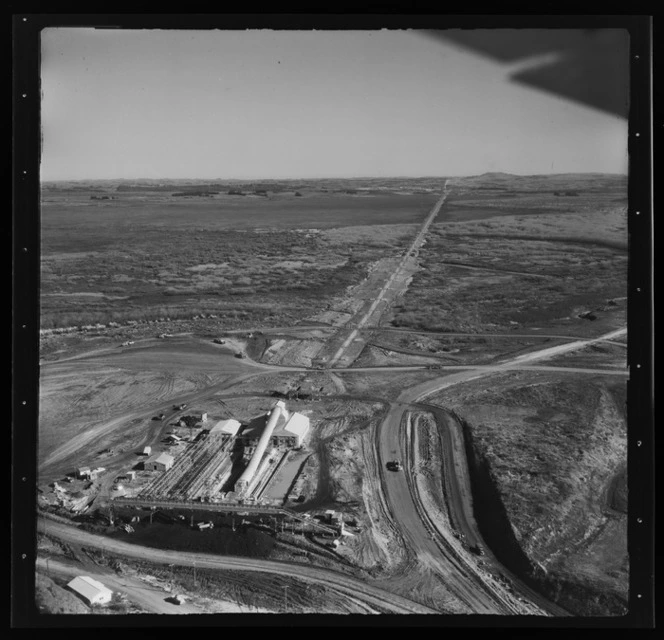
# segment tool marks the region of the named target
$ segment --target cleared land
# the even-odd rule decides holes
[[[587,372],[625,369],[625,344],[601,342],[544,361],[561,371],[481,371],[443,371],[435,366],[488,365],[624,327],[626,312],[625,180],[609,176],[519,177],[491,174],[450,181],[450,195],[420,248],[404,256],[440,194],[443,179],[195,184],[47,185],[43,194],[43,318],[40,414],[40,506],[117,540],[160,549],[286,561],[312,570],[331,569],[444,613],[513,612],[541,614],[541,598],[531,606],[518,599],[499,571],[501,565],[570,612],[581,615],[619,615],[625,610],[627,577],[624,383],[620,377]],[[210,422],[231,417],[250,424],[262,420],[278,399],[310,417],[312,427],[303,449],[287,460],[264,495],[290,509],[274,515],[200,506],[151,510],[118,508],[112,525],[108,511],[116,475],[137,469],[129,494],[157,487],[160,498],[182,497],[159,471],[140,471],[143,445],[181,457],[194,450],[199,427],[178,422],[208,412]],[[211,590],[206,596],[277,611],[284,595],[276,576],[200,570]],[[377,600],[311,590],[291,577],[292,612],[371,613],[386,610]],[[408,288],[393,287],[364,327],[354,330],[404,257],[410,266],[400,275]],[[218,470],[219,450],[189,476],[191,498]],[[115,558],[134,579],[148,574],[163,582],[166,568]],[[64,480],[63,475],[84,464],[106,468],[97,480]],[[488,548],[483,560],[468,548],[474,519]],[[186,594],[198,591],[183,566],[170,576]],[[399,456],[411,477],[387,471],[384,463]],[[94,497],[91,510],[73,517],[68,505]],[[325,368],[351,336],[340,369]],[[448,387],[414,407],[418,393],[444,386]],[[191,520],[214,521],[214,531],[192,529]],[[396,365],[419,365],[421,370],[371,370]],[[457,415],[456,431],[442,417],[449,408]],[[395,505],[407,505],[411,520],[405,522]],[[62,483],[69,498],[60,498],[52,480]],[[58,590],[44,581],[43,596]],[[167,445],[169,433],[183,440]]]

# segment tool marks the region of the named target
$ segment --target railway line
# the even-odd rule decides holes
[[[48,522],[48,534],[65,541],[94,548],[101,548],[110,553],[164,565],[170,565],[205,568],[220,570],[228,570],[285,575],[321,585],[362,601],[371,607],[397,614],[434,614],[439,612],[433,609],[350,576],[327,569],[291,563],[232,556],[221,556],[209,554],[155,549],[135,545],[89,533],[78,528],[57,522]],[[38,530],[45,532],[44,520],[40,518],[38,522]]]
[[[358,338],[359,333],[362,329],[371,319],[379,306],[383,301],[395,282],[404,271],[409,263],[414,263],[417,253],[423,242],[429,228],[438,214],[448,196],[447,183],[446,179],[442,194],[423,223],[418,233],[408,249],[404,254],[398,265],[378,293],[367,311],[361,316],[357,322],[353,318],[353,328],[337,351],[327,363],[327,368],[333,368],[344,357],[344,353]],[[406,286],[405,278],[400,286],[403,290]]]
[[[421,501],[417,489],[402,474],[383,477],[382,486],[394,520],[403,522],[401,529],[406,531],[413,547],[428,554],[454,587],[462,600],[471,604],[477,612],[496,612],[496,587],[476,573],[474,578],[455,563],[454,555],[448,551],[448,547],[436,545],[436,551],[432,549],[436,537],[432,538],[431,523],[426,511],[420,507]],[[381,470],[392,457],[391,450],[401,448],[403,456],[412,464],[412,452],[402,435],[402,425],[410,405],[422,404],[425,399],[444,388],[493,373],[508,370],[515,364],[535,361],[579,349],[598,341],[614,338],[626,334],[626,329],[619,329],[596,338],[559,345],[516,357],[501,364],[481,371],[469,370],[416,385],[402,391],[387,413],[377,433],[376,445],[378,457],[381,462]],[[472,518],[472,507],[469,490],[463,488],[464,474],[457,471],[456,480],[450,487],[451,495],[458,506],[455,510],[456,518],[464,521],[466,529],[477,539],[482,539]],[[530,604],[538,607],[549,615],[567,615],[566,612],[519,582],[521,593]],[[480,589],[468,591],[468,586],[477,578],[484,583]],[[454,467],[453,445],[446,460],[450,468]],[[496,561],[503,574],[508,571]],[[498,604],[499,611],[503,605]]]

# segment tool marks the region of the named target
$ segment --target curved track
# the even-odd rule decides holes
[[[411,406],[421,403],[427,397],[444,388],[483,376],[512,369],[524,362],[532,362],[581,348],[592,343],[626,334],[626,329],[620,329],[597,338],[560,345],[523,355],[484,370],[469,370],[420,384],[404,390],[392,404],[377,433],[376,444],[381,467],[381,482],[394,522],[402,531],[417,554],[444,576],[451,590],[477,613],[512,613],[514,604],[506,602],[499,589],[484,579],[474,567],[460,560],[449,546],[441,542],[432,531],[435,527],[422,507],[416,488],[404,474],[386,474],[383,470],[394,449],[400,448],[409,466],[412,462],[409,445],[402,436],[405,414]],[[477,540],[482,540],[472,517],[472,501],[463,476],[460,448],[457,435],[457,445],[448,447],[447,467],[456,469],[456,479],[449,484],[457,518],[462,522],[465,529]],[[522,584],[518,583],[520,593],[525,596],[545,614],[566,615],[565,611],[549,602]],[[440,408],[428,406],[427,410]],[[501,567],[502,574],[508,572]],[[453,445],[450,438],[447,445]],[[454,434],[447,432],[451,439]],[[456,449],[456,461],[453,454]]]
[[[77,544],[98,548],[124,556],[161,564],[173,564],[179,566],[195,566],[202,568],[268,573],[288,576],[320,584],[363,602],[372,607],[398,614],[427,614],[439,612],[354,578],[326,569],[289,563],[232,556],[220,556],[209,554],[155,549],[130,544],[89,533],[72,526],[50,521],[46,525],[43,517],[38,520],[38,529],[62,540]]]

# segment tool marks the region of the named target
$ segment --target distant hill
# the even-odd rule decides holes
[[[524,191],[565,191],[570,189],[581,191],[592,191],[607,187],[616,188],[627,186],[627,176],[619,174],[585,173],[540,174],[536,175],[518,175],[501,172],[489,172],[479,175],[455,179],[454,183],[458,186],[486,190],[509,190],[513,192]]]

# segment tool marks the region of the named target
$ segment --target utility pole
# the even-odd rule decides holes
[[[194,587],[196,587],[196,562],[194,559],[193,563],[194,577]]]

